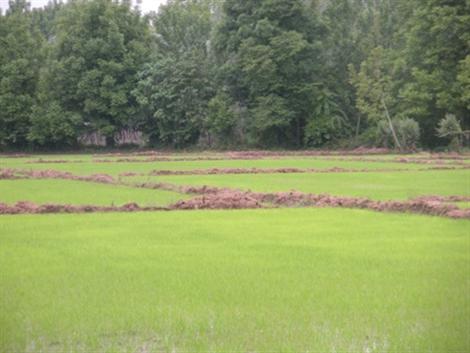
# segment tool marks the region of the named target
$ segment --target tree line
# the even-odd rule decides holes
[[[467,0],[171,0],[156,13],[143,14],[128,0],[71,0],[65,3],[55,0],[43,8],[32,10],[26,0],[12,0],[7,11],[0,14],[0,149],[38,148],[59,149],[86,145],[111,146],[133,144],[173,148],[198,146],[206,148],[239,148],[243,147],[288,148],[377,146],[409,149],[419,146],[430,148],[452,144],[458,147],[468,134],[470,123],[470,6]]]

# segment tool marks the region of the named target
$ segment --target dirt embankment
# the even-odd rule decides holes
[[[426,164],[442,165],[446,164],[459,165],[464,165],[470,163],[470,155],[466,155],[455,153],[438,153],[421,156],[411,156],[404,154],[398,157],[391,159],[380,158],[377,156],[388,154],[395,153],[391,150],[380,148],[359,148],[354,150],[340,150],[336,151],[326,150],[282,151],[238,151],[222,152],[205,155],[179,155],[177,153],[154,151],[146,151],[130,153],[113,153],[93,155],[92,163],[130,163],[198,161],[241,160],[277,159],[291,157],[321,157],[338,161],[360,161],[390,163],[403,163]],[[75,159],[71,160],[48,158],[40,158],[26,162],[34,164],[84,163],[89,161]],[[15,158],[35,157],[32,155],[21,154],[19,155],[7,155],[4,157]]]
[[[142,207],[135,203],[129,203],[122,206],[107,206],[85,205],[74,205],[46,204],[40,205],[26,201],[20,201],[13,205],[8,205],[0,202],[0,214],[37,214],[60,213],[83,213],[106,212],[131,212],[154,211],[159,211],[168,210],[168,208],[156,207]]]
[[[351,168],[333,167],[331,168],[320,169],[314,168],[213,168],[205,169],[183,170],[154,170],[147,174],[145,173],[138,173],[128,172],[120,174],[121,177],[144,176],[151,175],[149,176],[194,175],[241,174],[281,174],[332,173],[372,173],[377,172],[381,173],[388,172],[403,172],[416,170],[416,169],[402,168]],[[418,169],[418,171],[437,170],[455,170],[470,169],[470,164],[465,166],[437,166],[426,168]]]
[[[312,173],[349,173],[380,172],[407,171],[408,169],[400,168],[402,169],[355,169],[336,167],[323,169],[309,168],[212,168],[206,169],[184,170],[156,170],[152,171],[147,175],[154,176],[179,175],[206,175],[229,174],[289,174]],[[121,176],[132,176],[128,174],[121,174]]]
[[[245,192],[231,189],[206,186],[183,186],[166,183],[141,183],[134,186],[145,188],[166,190],[184,193],[201,195],[191,199],[180,201],[171,207],[175,209],[218,209],[222,208],[231,209],[273,207],[336,207],[366,209],[383,212],[415,213],[456,218],[470,218],[470,209],[461,209],[449,202],[470,201],[470,196],[451,196],[447,197],[437,196],[428,196],[406,201],[376,201],[365,198],[343,197],[324,194],[318,195],[293,191],[289,192],[267,193]]]
[[[272,193],[260,193],[207,186],[181,186],[168,183],[149,183],[133,184],[123,183],[106,174],[96,174],[88,176],[79,176],[66,172],[52,170],[32,171],[9,169],[1,169],[0,174],[0,179],[16,179],[20,178],[43,179],[62,179],[111,184],[153,189],[160,189],[188,194],[199,195],[191,199],[180,201],[166,208],[156,207],[142,207],[134,203],[118,207],[59,205],[48,204],[40,206],[30,202],[20,202],[14,205],[0,204],[0,214],[43,213],[74,213],[97,212],[128,212],[170,210],[213,209],[234,209],[272,207],[336,207],[366,209],[383,212],[405,212],[457,218],[470,218],[470,209],[461,209],[448,202],[470,201],[470,196],[426,196],[407,201],[377,201],[364,198],[341,197],[337,196],[309,194],[295,191]]]
[[[188,200],[181,201],[172,206],[176,209],[213,209],[226,208],[231,209],[250,208],[273,207],[337,207],[344,208],[365,209],[382,212],[414,213],[455,218],[470,218],[470,209],[460,209],[456,206],[446,202],[465,201],[470,200],[470,197],[463,197],[455,196],[447,198],[437,197],[424,197],[408,201],[376,201],[364,198],[341,197],[328,195],[323,195],[307,194],[294,191],[290,192],[270,193],[262,193],[242,192],[224,189],[217,192],[211,190],[211,193],[207,194]]]
[[[48,169],[46,170],[33,170],[11,169],[0,169],[0,179],[60,179],[93,182],[109,184],[116,184],[117,182],[112,176],[105,174],[94,174],[87,176],[83,176],[75,175],[69,172],[66,172]]]
[[[470,159],[462,157],[463,158],[456,158],[455,156],[451,158],[437,157],[414,157],[410,158],[404,157],[398,157],[391,159],[368,157],[323,157],[322,160],[338,161],[353,162],[367,162],[388,163],[411,164],[421,164],[437,166],[470,166]]]

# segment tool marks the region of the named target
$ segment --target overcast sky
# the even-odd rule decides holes
[[[148,12],[153,10],[156,11],[158,10],[160,4],[164,3],[168,0],[142,0],[142,3],[141,8],[143,12]],[[43,6],[47,4],[48,0],[29,0],[30,4],[31,2],[32,7],[39,7]],[[8,0],[0,0],[0,8],[6,9],[8,5]]]

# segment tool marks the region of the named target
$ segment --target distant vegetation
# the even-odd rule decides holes
[[[135,145],[175,148],[193,147],[216,148],[252,147],[281,148],[384,146],[404,150],[445,146],[458,149],[468,141],[470,122],[470,7],[465,0],[198,0],[170,0],[156,13],[142,15],[129,1],[89,0],[52,1],[45,8],[31,10],[26,0],[13,0],[7,11],[0,15],[0,149],[44,148],[53,149],[74,148],[84,145],[104,146]]]

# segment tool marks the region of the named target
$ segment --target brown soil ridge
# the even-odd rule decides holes
[[[89,176],[77,176],[67,172],[51,170],[33,171],[2,169],[0,173],[0,178],[50,178],[65,179],[112,184],[154,189],[161,189],[183,193],[201,195],[192,199],[180,201],[166,208],[142,207],[134,203],[118,207],[59,205],[38,205],[28,202],[20,202],[13,206],[0,204],[0,214],[36,213],[70,213],[127,211],[125,212],[161,210],[214,209],[232,209],[273,207],[337,207],[367,209],[383,212],[406,212],[458,218],[470,218],[470,209],[461,209],[447,202],[470,201],[470,196],[426,196],[407,201],[375,201],[365,198],[339,197],[338,196],[309,194],[296,191],[272,193],[260,193],[207,186],[181,186],[168,183],[152,183],[128,184],[117,181],[109,175],[103,174],[97,174]]]
[[[408,169],[356,169],[337,167],[327,168],[323,169],[311,168],[257,168],[213,168],[205,169],[183,170],[156,170],[152,171],[147,175],[155,176],[178,175],[206,175],[229,174],[287,174],[310,173],[346,173],[355,172],[359,173],[364,172],[370,172],[374,171],[377,172],[400,171],[408,171]],[[121,176],[127,176],[122,174],[121,174]]]
[[[423,214],[456,218],[470,218],[470,209],[461,209],[447,202],[453,202],[470,201],[470,196],[424,196],[406,201],[376,201],[365,198],[343,197],[324,194],[312,194],[295,191],[272,193],[260,193],[207,186],[182,186],[169,183],[142,183],[133,185],[138,187],[171,191],[189,194],[196,194],[200,196],[187,200],[178,201],[171,209],[232,209],[269,207],[337,207],[366,209],[383,212],[394,212]]]
[[[105,174],[94,174],[87,176],[81,176],[66,172],[48,169],[46,170],[34,170],[12,169],[0,169],[0,179],[57,179],[74,180],[81,181],[102,183],[107,184],[116,184],[117,182],[112,176]]]
[[[58,204],[44,204],[40,205],[27,201],[20,201],[13,205],[8,205],[4,203],[0,203],[0,214],[3,215],[30,214],[40,214],[63,213],[85,213],[108,212],[132,212],[155,211],[163,211],[168,210],[168,208],[160,207],[142,207],[135,203],[130,203],[120,206],[108,206],[86,205],[72,205],[68,204],[64,205]]]
[[[143,173],[138,173],[128,172],[119,174],[121,177],[144,176],[148,175],[153,176],[187,175],[206,175],[229,174],[286,174],[329,173],[371,173],[375,172],[379,173],[388,172],[403,172],[412,171],[414,170],[403,168],[380,168],[376,169],[366,168],[348,168],[336,167],[320,169],[318,168],[258,168],[254,167],[252,168],[212,168],[204,169],[182,170],[154,170],[147,174]],[[416,171],[441,170],[453,170],[470,169],[470,165],[466,166],[460,167],[454,166],[437,166],[428,168],[418,169]]]
[[[422,214],[429,215],[454,218],[463,218],[470,219],[470,209],[460,209],[456,206],[439,201],[434,198],[423,198],[407,201],[376,201],[365,198],[339,197],[328,195],[323,195],[307,194],[295,191],[275,193],[260,193],[244,192],[223,190],[217,193],[210,193],[188,200],[183,200],[171,206],[172,209],[181,209],[185,210],[198,209],[241,209],[245,208],[249,209],[267,207],[271,205],[275,207],[330,207],[341,208],[364,209],[381,212],[408,213]],[[454,199],[461,199],[455,195]]]
[[[210,153],[223,155],[221,158],[229,156],[239,157],[246,156],[250,157],[275,156],[300,156],[305,155],[309,156],[336,155],[361,155],[384,154],[389,154],[394,153],[394,151],[386,148],[373,148],[359,147],[359,148],[348,150],[309,150],[287,151],[252,150],[240,151],[205,151]],[[150,150],[146,151],[125,153],[113,153],[97,154],[93,155],[94,158],[111,157],[111,158],[120,157],[127,157],[131,156],[138,157],[150,157],[175,156],[175,153],[166,151],[159,151]],[[203,155],[204,151],[201,152]]]
[[[419,164],[439,166],[463,166],[470,167],[470,160],[464,158],[460,159],[453,157],[448,159],[443,157],[441,158],[429,158],[423,157],[415,158],[399,157],[390,159],[363,157],[356,158],[352,157],[337,158],[327,157],[323,157],[322,160],[336,161],[357,162],[387,163],[404,164]]]
[[[393,159],[367,158],[368,157],[350,158],[345,157],[331,158],[335,155],[316,155],[300,154],[298,155],[235,155],[216,157],[183,157],[179,158],[169,157],[150,157],[143,159],[130,157],[114,159],[93,159],[89,163],[141,163],[164,162],[177,162],[210,161],[233,160],[250,160],[273,159],[278,159],[282,157],[293,156],[320,156],[324,160],[338,161],[357,162],[397,163],[404,164],[419,164],[441,166],[470,166],[470,160],[464,157],[460,158],[453,156],[445,159],[445,156],[433,158],[419,157],[410,158],[400,157]],[[25,162],[28,164],[68,164],[85,163],[85,160],[57,160],[38,159]]]
[[[460,209],[456,206],[442,202],[442,200],[460,200],[467,197],[454,196],[449,198],[435,197],[424,197],[408,201],[375,201],[364,198],[341,197],[326,195],[305,194],[296,191],[276,193],[263,193],[243,192],[225,189],[214,193],[209,193],[187,200],[180,201],[167,207],[142,207],[135,203],[131,203],[119,206],[73,205],[46,204],[40,205],[26,201],[20,201],[13,205],[0,203],[0,214],[4,215],[27,214],[74,213],[119,212],[165,211],[174,210],[238,209],[250,209],[280,207],[326,207],[360,209],[364,209],[381,212],[408,213],[421,214],[461,219],[470,219],[470,209]]]

